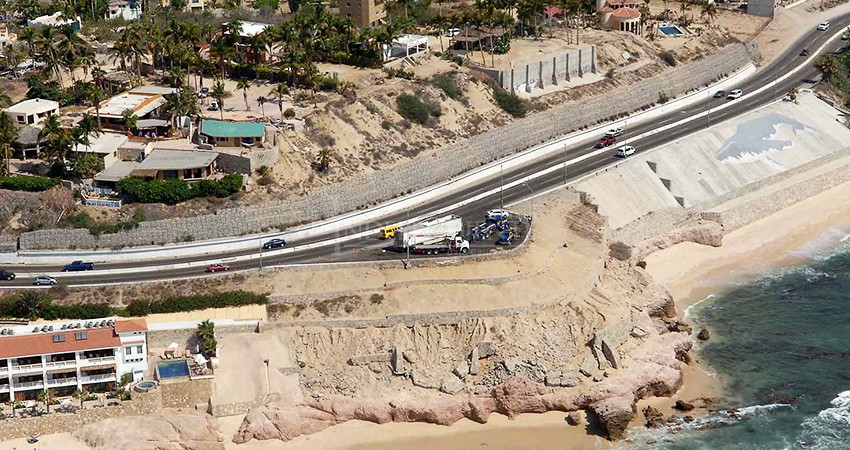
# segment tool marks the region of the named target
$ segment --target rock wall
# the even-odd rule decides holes
[[[154,415],[131,417],[111,418],[100,423],[84,426],[74,431],[73,436],[97,450],[224,450],[223,440],[220,436],[217,422],[210,416],[193,411],[179,410],[167,410]]]
[[[162,407],[167,408],[194,408],[200,405],[204,405],[202,410],[206,411],[212,392],[212,379],[200,379],[195,380],[172,382],[162,382],[158,387],[161,395]]]
[[[656,104],[664,96],[671,98],[700,88],[750,63],[750,56],[744,44],[733,44],[693,64],[681,66],[635,84],[627,97],[617,91],[565,104],[510,123],[499,128],[444,147],[432,154],[405,162],[392,170],[359,175],[347,181],[317,188],[302,197],[290,199],[268,207],[224,209],[212,215],[144,222],[137,228],[121,233],[93,236],[86,230],[42,230],[21,234],[20,248],[25,250],[63,247],[68,248],[117,248],[182,242],[189,238],[196,241],[248,234],[271,228],[284,229],[291,225],[316,221],[372,205],[438,183],[487,163],[580,129],[611,120]]]
[[[152,349],[164,349],[174,342],[178,343],[178,349],[182,350],[187,348],[192,349],[197,343],[196,328],[184,328],[186,329],[164,330],[151,330],[147,332],[147,339],[148,347]],[[257,328],[256,325],[235,325],[231,326],[216,326],[216,336],[222,336],[226,334],[239,333],[248,333],[255,332]]]

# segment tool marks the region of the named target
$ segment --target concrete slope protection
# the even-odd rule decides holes
[[[295,248],[259,253],[259,239],[252,238],[255,248],[216,256],[215,261],[228,261],[235,270],[258,268],[261,260],[264,266],[287,264],[323,263],[364,259],[363,248],[379,250],[380,245],[371,234],[380,226],[447,212],[458,214],[470,223],[480,222],[484,211],[505,204],[511,204],[594,173],[618,162],[612,156],[614,150],[600,151],[591,148],[598,136],[589,136],[565,149],[508,170],[501,169],[497,175],[439,199],[385,216],[380,220],[299,242],[289,241]],[[752,109],[776,100],[789,90],[819,75],[813,64],[819,52],[815,52],[807,59],[798,56],[801,49],[814,47],[823,52],[829,40],[839,35],[812,31],[772,63],[738,86],[747,94],[743,98],[732,101],[708,97],[711,92],[703,93],[703,99],[687,108],[668,113],[650,122],[636,125],[628,124],[626,140],[641,152],[675,140],[716,123],[732,118]],[[76,285],[196,277],[202,274],[201,266],[210,261],[211,256],[200,256],[165,258],[156,261],[137,263],[98,264],[97,270],[81,275],[75,274],[62,277],[63,284]],[[28,265],[20,269],[31,274],[57,271],[58,265]],[[377,251],[371,259],[398,259],[399,255]],[[850,14],[833,20],[837,27],[846,27],[850,21]],[[4,286],[24,286],[30,283],[24,276]],[[54,253],[55,257],[73,258],[72,254]],[[133,269],[113,273],[112,269]],[[694,117],[704,119],[681,122]]]

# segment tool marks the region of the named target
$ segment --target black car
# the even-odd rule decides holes
[[[714,98],[722,98],[726,97],[727,94],[726,91],[720,90],[714,94]]]
[[[800,52],[800,56],[802,56],[804,57],[809,55],[809,51],[808,49],[804,49]]]
[[[272,249],[277,248],[284,247],[286,244],[285,240],[277,238],[275,238],[263,244],[262,248],[265,249]]]
[[[0,280],[10,281],[15,279],[16,276],[15,273],[0,269]]]

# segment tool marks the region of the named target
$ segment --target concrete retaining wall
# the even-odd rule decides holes
[[[587,73],[596,73],[597,62],[596,47],[592,45],[585,45],[578,49],[571,50],[562,54],[548,56],[539,60],[525,63],[516,64],[509,68],[499,69],[490,69],[473,65],[480,73],[493,79],[504,89],[511,92],[530,92],[535,89],[541,89],[552,84],[557,84],[568,81],[575,77],[580,77]]]
[[[147,333],[147,339],[148,347],[152,349],[162,349],[167,348],[173,341],[179,344],[178,350],[181,351],[186,348],[193,349],[197,343],[196,328],[184,328],[186,329],[162,330],[149,330]],[[256,325],[235,325],[233,326],[216,326],[215,331],[217,339],[226,334],[245,333],[256,332]]]
[[[263,229],[284,228],[296,224],[307,223],[339,215],[394,198],[409,192],[431,186],[490,162],[575,131],[643,109],[657,102],[662,93],[670,98],[698,89],[750,63],[750,56],[744,44],[734,44],[692,64],[672,69],[633,85],[629,94],[624,96],[620,90],[570,103],[521,119],[499,128],[441,148],[435,154],[410,160],[391,170],[359,175],[347,181],[315,189],[304,196],[261,208],[237,208],[221,210],[212,215],[145,222],[135,229],[122,233],[93,236],[86,230],[41,230],[22,234],[20,241],[21,250],[53,248],[59,243],[70,249],[89,248],[120,248],[222,238],[258,232]]]

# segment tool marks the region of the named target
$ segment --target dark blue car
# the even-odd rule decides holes
[[[264,243],[262,248],[265,249],[272,249],[277,248],[284,247],[286,244],[285,240],[279,238],[275,238],[268,241],[268,242]]]

